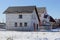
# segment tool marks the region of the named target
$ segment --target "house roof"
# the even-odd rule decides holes
[[[53,17],[50,16],[50,22],[56,22],[53,18]]]
[[[6,13],[32,13],[36,6],[15,6],[11,7],[9,7],[3,12]]]
[[[2,13],[32,13],[36,6],[11,6],[13,7],[9,7]],[[37,7],[37,8],[38,13],[42,13],[47,10],[46,9],[45,7]]]
[[[37,7],[35,7],[35,11],[39,22],[40,24],[40,20],[38,12]]]
[[[46,12],[46,7],[38,7],[37,9],[38,13],[42,13]]]

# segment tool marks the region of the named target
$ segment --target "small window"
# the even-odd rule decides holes
[[[44,18],[47,18],[48,16],[49,15],[44,15]]]
[[[15,27],[17,27],[17,22],[15,22]]]
[[[27,26],[27,23],[25,21],[24,26]]]
[[[22,18],[22,15],[19,15],[19,18]]]
[[[20,23],[20,27],[22,27],[22,23]]]

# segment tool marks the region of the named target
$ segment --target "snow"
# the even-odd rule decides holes
[[[0,31],[0,40],[6,40],[8,39],[11,40],[9,39],[13,40],[11,39],[16,40],[55,40],[57,38],[60,38],[60,32],[25,32],[13,31]],[[60,39],[59,39],[59,40],[60,40]]]

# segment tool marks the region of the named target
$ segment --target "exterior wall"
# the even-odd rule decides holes
[[[5,28],[10,29],[28,29],[26,30],[31,29],[32,29],[32,25],[33,27],[32,22],[32,13],[10,13],[6,14],[6,25],[7,27]],[[20,21],[23,25],[23,27],[20,27],[19,25]],[[14,26],[15,22],[17,22],[18,26],[16,27],[14,27],[15,25]],[[19,15],[22,14],[22,19],[19,18]],[[27,27],[24,26],[24,23],[27,22]]]
[[[33,22],[34,31],[38,31],[39,27],[38,29],[39,25],[39,21],[37,17],[37,15],[34,9],[32,16],[34,16],[31,18],[33,18],[32,22],[33,20],[32,24]]]
[[[33,20],[33,23],[39,24],[39,23],[35,10],[34,10],[32,15],[33,17],[32,16]]]

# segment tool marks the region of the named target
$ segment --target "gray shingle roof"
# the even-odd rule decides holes
[[[36,6],[11,6],[13,7],[9,7],[2,13],[32,13]],[[38,7],[37,9],[38,13],[42,13],[46,11],[46,8],[44,7]]]
[[[32,13],[34,9],[36,6],[15,6],[13,7],[9,7],[3,12],[6,13]]]
[[[38,13],[42,13],[46,12],[46,7],[38,7],[37,9]]]

